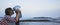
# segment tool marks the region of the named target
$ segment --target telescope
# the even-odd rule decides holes
[[[13,7],[13,11],[20,10],[21,7],[18,5],[17,5]],[[19,15],[19,18],[23,17],[22,16],[21,12]]]
[[[14,12],[15,11],[21,8],[19,5],[17,5],[13,7]]]

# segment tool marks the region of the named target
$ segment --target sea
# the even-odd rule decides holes
[[[50,22],[20,22],[20,24],[18,25],[60,25],[60,23]],[[11,23],[8,25],[15,25],[15,23]]]
[[[60,25],[60,23],[52,22],[19,22],[19,25]],[[15,23],[13,22],[11,23],[8,24],[10,25],[15,25]],[[1,21],[1,17],[0,19]]]

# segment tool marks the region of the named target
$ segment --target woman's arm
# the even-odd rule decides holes
[[[16,14],[16,19],[15,17],[16,21],[17,22],[18,22],[19,16],[19,14]]]
[[[16,16],[16,22],[18,22],[19,17],[19,13],[22,11],[18,10],[16,12],[15,10]]]

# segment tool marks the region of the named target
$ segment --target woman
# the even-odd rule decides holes
[[[9,22],[18,22],[19,15],[20,11],[18,10],[15,11],[16,15],[16,17],[14,18],[11,17],[14,13],[12,9],[13,8],[6,8],[5,11],[5,15],[0,22],[0,25],[9,25]]]

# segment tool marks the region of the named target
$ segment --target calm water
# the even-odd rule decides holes
[[[60,25],[60,23],[52,22],[20,22],[20,25]],[[15,23],[9,23],[9,25],[15,25]],[[1,17],[0,19],[1,21]]]
[[[60,25],[60,23],[48,22],[20,22],[20,25]],[[16,25],[13,23],[9,24],[12,25]]]

